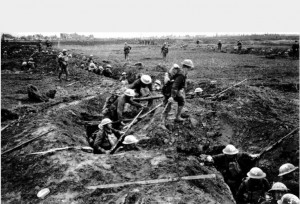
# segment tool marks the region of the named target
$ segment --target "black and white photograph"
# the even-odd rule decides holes
[[[230,20],[247,15],[260,20],[261,14],[255,15],[255,11],[229,14],[244,7],[235,0],[231,0],[216,9],[224,13],[211,16],[210,10],[218,4],[172,1],[160,8],[156,4],[146,3],[148,9],[131,0],[126,3],[97,3],[89,5],[107,10],[100,19],[95,19],[97,8],[84,11],[81,17],[77,15],[85,3],[73,3],[78,6],[72,10],[71,5],[58,7],[57,13],[54,9],[43,10],[43,6],[53,8],[59,5],[46,1],[46,5],[30,0],[27,6],[37,13],[26,16],[23,7],[16,7],[16,18],[1,21],[1,117],[1,203],[35,203],[54,204],[59,203],[82,204],[90,203],[119,204],[300,204],[299,194],[299,30],[292,29],[280,20],[265,28],[262,24],[272,20],[263,18],[261,23],[253,22],[255,26],[248,29],[249,16],[237,23]],[[222,20],[225,10],[229,15],[230,29]],[[203,9],[205,14],[197,14],[196,4]],[[126,12],[115,15],[112,8]],[[143,12],[151,16],[143,20]],[[160,28],[148,28],[157,23]],[[201,21],[208,20],[201,29]],[[13,2],[6,7],[12,10]],[[203,19],[204,15],[212,17]]]

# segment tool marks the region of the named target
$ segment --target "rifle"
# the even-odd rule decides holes
[[[260,152],[258,156],[257,155],[256,160],[259,160],[262,156],[263,155],[270,151],[276,147],[278,145],[284,140],[288,138],[288,137],[292,135],[298,130],[299,130],[299,127],[297,127],[288,134],[283,137],[276,142]]]
[[[116,151],[119,144],[120,142],[121,144],[121,141],[125,138],[126,134],[130,128],[131,128],[135,121],[139,116],[142,112],[144,108],[142,108],[142,109],[132,121],[128,126],[128,127],[125,132],[121,136],[116,143],[112,148],[110,152],[110,154],[112,154]]]
[[[152,96],[140,98],[133,98],[133,101],[143,101],[155,99],[159,99],[165,97],[162,95],[158,95],[156,96]]]
[[[222,91],[216,94],[211,97],[208,97],[212,99],[218,99],[216,98],[220,97],[220,95],[221,95],[230,89],[242,83],[248,79],[244,79],[244,80],[237,83]]]

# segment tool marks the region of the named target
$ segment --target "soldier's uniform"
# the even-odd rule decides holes
[[[62,51],[64,52],[60,55],[59,55],[58,59],[59,63],[61,69],[60,70],[59,77],[58,75],[59,80],[61,80],[61,76],[64,72],[66,75],[66,80],[68,80],[68,74],[69,76],[68,68],[68,64],[69,58],[66,52],[67,51]]]

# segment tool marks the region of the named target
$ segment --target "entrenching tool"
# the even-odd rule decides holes
[[[134,123],[136,119],[137,119],[144,109],[143,107],[141,110],[137,115],[128,126],[128,127],[125,132],[121,136],[116,143],[112,148],[110,152],[110,154],[112,154],[116,151],[118,146],[121,142],[125,138],[126,134],[131,127]]]
[[[73,149],[80,150],[91,153],[93,152],[93,149],[91,147],[87,147],[73,146],[67,146],[69,147],[57,148],[51,149],[46,151],[40,152],[36,152],[28,154],[29,155],[36,155],[40,154],[44,155],[45,154],[54,152],[58,151],[67,150]]]
[[[95,186],[87,186],[86,188],[91,190],[102,189],[111,188],[115,188],[124,186],[129,185],[137,185],[137,184],[141,185],[154,184],[170,182],[175,182],[183,180],[189,180],[208,179],[212,179],[216,178],[216,175],[214,174],[209,174],[207,175],[203,175],[189,176],[179,177],[164,179],[157,179],[151,180],[137,181],[120,183],[108,184],[99,185]]]
[[[272,150],[273,149],[284,140],[291,136],[297,131],[299,130],[299,127],[296,128],[286,135],[273,144],[268,147],[260,152],[256,158],[256,160],[259,160],[262,156],[263,155],[268,152]]]

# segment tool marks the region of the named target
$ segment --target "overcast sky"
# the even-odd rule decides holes
[[[252,33],[246,33],[224,32],[220,33],[206,32],[61,32],[64,33],[68,33],[68,34],[72,33],[76,33],[80,35],[85,35],[87,36],[92,34],[94,37],[99,38],[117,38],[121,37],[124,38],[145,37],[153,37],[157,36],[158,37],[170,35],[181,36],[189,35],[192,36],[198,35],[215,36],[216,34],[220,35],[224,35],[226,34],[230,35],[247,34],[254,34]],[[41,34],[45,36],[50,36],[55,35],[60,36],[60,32],[13,32],[10,34],[17,36],[28,35]],[[295,33],[288,33],[291,34],[297,34]],[[262,33],[256,33],[259,34],[264,34]],[[280,33],[283,34],[285,33]]]

